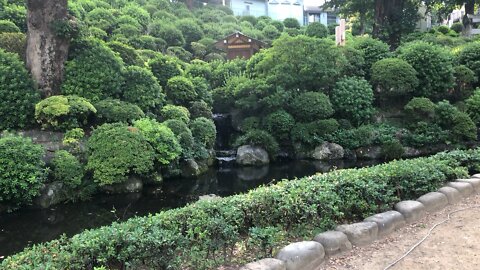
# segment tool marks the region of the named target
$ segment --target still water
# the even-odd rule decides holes
[[[142,216],[168,209],[180,207],[190,202],[196,201],[200,195],[211,194],[222,196],[227,196],[244,192],[263,184],[273,183],[282,179],[292,179],[340,168],[362,167],[377,164],[375,161],[364,162],[342,161],[327,162],[311,161],[285,161],[262,167],[245,167],[241,168],[226,164],[210,169],[207,173],[196,179],[186,179],[182,178],[166,180],[161,188],[157,187],[146,187],[142,193],[123,195],[110,195],[98,194],[91,201],[56,205],[48,209],[22,209],[16,212],[0,215],[0,258],[20,251],[27,246],[57,238],[63,234],[71,236],[84,230],[110,224],[111,222],[124,220],[134,216]]]

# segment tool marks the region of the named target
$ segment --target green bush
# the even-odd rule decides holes
[[[281,34],[277,29],[277,28],[271,25],[268,25],[264,27],[262,31],[263,34],[266,39],[271,41],[272,40],[277,39],[280,35]]]
[[[363,51],[356,49],[352,46],[344,46],[340,49],[342,49],[342,53],[345,57],[347,61],[343,72],[345,76],[353,76],[364,77],[366,73],[365,69],[366,65]]]
[[[306,92],[299,95],[293,99],[290,105],[290,110],[295,119],[302,122],[311,122],[316,120],[328,118],[333,115],[334,111],[330,102],[329,98],[325,94],[317,92]]]
[[[38,92],[34,88],[33,82],[29,74],[16,54],[8,53],[0,49],[0,113],[1,117],[0,126],[0,130],[12,128],[24,128],[32,123],[34,118],[35,105],[40,99]]]
[[[185,39],[181,31],[173,25],[167,22],[163,21],[155,21],[148,26],[149,30],[149,34],[155,37],[160,38],[166,41],[168,47],[173,46],[181,46],[185,45]]]
[[[245,133],[251,130],[259,129],[260,127],[261,121],[259,117],[254,116],[250,116],[242,120],[241,124],[240,125],[240,130]]]
[[[305,33],[308,36],[319,38],[326,38],[328,35],[328,30],[326,26],[319,22],[312,22],[311,24],[310,22],[306,28]]]
[[[195,119],[200,117],[204,117],[208,119],[212,119],[213,117],[212,109],[211,108],[205,101],[201,100],[199,101],[195,101],[191,103],[189,110],[192,119]]]
[[[300,28],[300,24],[297,19],[293,18],[287,18],[283,20],[283,25],[287,28],[301,29]]]
[[[88,151],[88,162],[85,168],[92,172],[94,181],[101,186],[124,182],[129,174],[143,175],[149,173],[153,168],[153,163],[156,156],[153,149],[143,135],[135,128],[131,128],[123,124],[117,123],[115,124],[104,124],[95,129],[92,134],[87,143]]]
[[[63,183],[69,188],[75,188],[81,185],[84,174],[84,169],[82,165],[78,159],[70,153],[64,150],[60,150],[56,152],[55,151],[55,155],[51,162],[52,166],[51,165],[53,179],[54,179]]]
[[[147,62],[152,71],[155,76],[162,87],[166,87],[168,80],[173,77],[181,75],[183,71],[179,62],[175,58],[167,56],[159,56]]]
[[[445,143],[448,139],[449,135],[448,131],[444,131],[438,124],[424,121],[420,121],[409,126],[410,132],[405,135],[402,140],[406,145],[414,147],[425,147],[423,146],[433,145],[441,143]]]
[[[374,137],[374,132],[373,128],[369,125],[364,125],[354,129],[341,129],[333,133],[328,139],[330,141],[338,144],[348,149],[355,149],[364,146],[368,146],[372,144]]]
[[[29,204],[32,200],[39,192],[43,185],[43,183],[46,178],[46,173],[43,160],[44,151],[42,146],[32,143],[31,139],[15,136],[8,135],[0,139],[0,203],[9,205],[14,209],[24,204]]]
[[[453,23],[451,27],[449,28],[452,30],[457,33],[461,33],[463,30],[463,24],[460,22],[456,22],[458,23]]]
[[[382,145],[382,157],[386,160],[400,159],[403,155],[404,153],[404,149],[401,143],[397,140],[392,140],[394,141],[387,142]]]
[[[447,49],[421,41],[406,44],[397,49],[399,57],[409,63],[417,72],[417,76],[419,83],[413,96],[420,96],[439,99],[445,96],[450,88],[454,85],[453,68],[453,59],[451,53]]]
[[[12,22],[7,20],[6,20],[0,20],[0,33],[17,33],[22,31]]]
[[[86,99],[78,96],[60,96],[52,96],[43,100],[36,104],[35,109],[35,118],[40,125],[45,129],[64,130],[86,126],[97,112],[96,108]]]
[[[137,52],[134,48],[120,42],[116,41],[112,41],[108,43],[107,42],[107,46],[113,51],[119,54],[126,66],[136,65],[139,66],[143,65],[143,64]]]
[[[193,55],[193,54],[181,47],[177,46],[170,46],[172,47],[168,47],[166,51],[166,54],[179,59],[185,62],[189,62],[192,59]]]
[[[165,125],[163,125],[152,119],[145,118],[135,121],[134,126],[136,128],[144,135],[147,140],[152,146],[156,153],[156,159],[159,163],[164,165],[168,164],[176,159],[181,155],[182,149],[176,138],[175,134]]]
[[[454,98],[458,100],[462,100],[471,95],[472,89],[472,87],[477,80],[473,71],[464,65],[454,66],[454,74],[456,86],[455,87],[455,91],[453,94]]]
[[[436,105],[428,98],[414,98],[405,105],[404,110],[406,114],[408,119],[412,122],[423,121],[428,121],[433,119],[435,112]]]
[[[167,120],[174,119],[182,121],[187,124],[190,122],[190,113],[187,108],[181,106],[169,105],[171,104],[164,106],[161,110],[161,116],[163,120]]]
[[[109,32],[113,29],[115,22],[116,24],[116,19],[114,15],[113,14],[112,9],[99,8],[95,8],[86,15],[85,21],[89,27],[90,26],[91,26],[99,28],[107,32]]]
[[[165,125],[169,128],[170,128],[177,138],[178,141],[182,149],[182,158],[190,158],[193,156],[194,140],[191,130],[188,127],[186,123],[180,120],[176,119],[171,119],[164,122],[162,123]]]
[[[176,22],[176,27],[180,30],[183,35],[185,39],[185,42],[187,45],[192,43],[193,42],[198,41],[203,38],[203,31],[201,27],[197,22],[192,19],[191,19],[185,18],[187,19],[182,19]]]
[[[162,88],[150,70],[143,68],[134,66],[130,66],[125,69],[123,76],[125,80],[121,89],[122,95],[122,99],[130,103],[138,105],[144,112],[156,114],[160,108],[165,104],[165,95],[162,90]]]
[[[97,40],[90,39],[80,41],[76,43],[70,53],[71,60],[66,63],[65,72],[65,80],[62,86],[62,93],[68,95],[77,95],[88,99],[93,102],[108,98],[114,98],[119,96],[123,79],[121,71],[123,67],[123,63],[120,57],[116,56],[114,52],[103,43]]]
[[[461,65],[465,65],[466,66],[474,72],[476,77],[480,79],[480,42],[472,42],[467,45],[462,49],[458,55],[458,61]]]
[[[480,124],[480,88],[477,88],[474,92],[474,94],[467,99],[466,102],[466,111],[471,118],[477,125]]]
[[[417,87],[419,82],[417,78],[417,73],[413,67],[409,63],[404,60],[396,58],[388,58],[377,61],[373,64],[371,72],[371,81],[379,93],[381,97],[398,96],[409,96]]]
[[[307,123],[296,123],[291,132],[291,141],[300,143],[304,146],[310,147],[314,147],[328,139],[330,135],[334,134],[338,130],[339,126],[338,122],[334,119],[327,119],[323,120],[318,120],[313,122]]]
[[[472,120],[466,113],[462,112],[445,100],[438,103],[436,107],[435,114],[435,120],[437,124],[445,130],[449,130],[451,135],[451,139],[455,142],[466,140],[475,140],[477,137],[477,129],[474,122]]]
[[[414,199],[423,194],[436,190],[447,181],[466,176],[468,170],[464,166],[475,167],[479,161],[478,149],[439,154],[431,157],[397,161],[366,168],[341,170],[290,181],[283,181],[275,185],[263,186],[244,194],[213,200],[197,202],[182,208],[169,210],[147,217],[135,217],[125,222],[86,231],[69,239],[64,238],[30,247],[18,254],[6,258],[1,265],[4,269],[15,269],[19,265],[26,268],[44,267],[80,269],[91,267],[109,266],[115,264],[127,264],[134,268],[143,267],[180,269],[184,268],[211,269],[226,263],[219,254],[224,251],[231,252],[249,235],[258,239],[257,243],[266,243],[265,249],[281,244],[272,242],[283,240],[269,238],[268,228],[273,227],[290,232],[290,237],[301,238],[301,235],[293,233],[295,228],[303,228],[309,230],[320,229],[324,230],[333,228],[336,223],[354,222],[375,213],[389,210],[400,200]],[[248,255],[254,254],[261,245],[244,251]],[[265,228],[260,231],[252,228]]]
[[[19,55],[20,59],[23,60],[27,57],[25,57],[26,51],[26,34],[22,33],[0,33],[0,49],[4,49],[7,52],[15,53]]]
[[[204,147],[209,149],[213,148],[215,143],[216,137],[216,127],[213,121],[204,117],[200,117],[195,119],[191,122],[190,127],[191,131],[196,142],[200,143]]]
[[[131,124],[135,121],[145,117],[144,112],[137,105],[115,99],[106,99],[93,104],[97,111],[96,118],[98,124],[110,123],[121,122]]]
[[[177,105],[188,106],[188,104],[196,99],[197,97],[194,86],[190,79],[180,76],[175,76],[177,77],[170,78],[167,83],[166,90],[166,94],[168,99]]]
[[[278,141],[288,140],[291,131],[295,124],[295,120],[290,114],[283,110],[279,110],[266,116],[263,121],[263,125],[264,125],[266,130],[275,137]]]
[[[350,120],[354,125],[358,126],[367,122],[369,122],[374,112],[373,103],[374,97],[372,87],[366,80],[355,77],[347,77],[337,82],[331,94],[332,105],[335,109],[338,117]]]
[[[272,135],[266,131],[259,129],[249,130],[243,135],[238,138],[237,139],[234,144],[235,146],[248,145],[252,145],[261,147],[265,149],[269,153],[270,157],[274,159],[279,151],[279,147],[278,143]]]
[[[364,57],[365,62],[365,66],[366,78],[370,78],[371,73],[371,69],[374,63],[375,63],[382,59],[391,57],[389,46],[385,43],[379,40],[367,37],[358,38],[354,39],[353,44],[354,48],[362,52]]]

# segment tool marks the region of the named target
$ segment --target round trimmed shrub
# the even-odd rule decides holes
[[[182,70],[180,65],[176,59],[172,57],[166,56],[159,56],[147,62],[150,68],[151,68],[152,72],[162,87],[166,87],[167,83],[169,79],[182,74]]]
[[[245,117],[247,118],[243,119],[240,125],[240,131],[244,132],[245,133],[251,130],[259,129],[260,127],[261,121],[259,117],[253,116],[249,116],[251,117]]]
[[[188,106],[189,103],[196,100],[197,96],[194,86],[191,80],[185,77],[181,76],[177,76],[168,80],[166,88],[166,94],[168,99],[177,105]]]
[[[386,142],[382,145],[381,150],[382,157],[386,160],[400,159],[403,155],[405,151],[401,143],[397,140],[393,140],[393,141]]]
[[[108,32],[113,29],[114,26],[116,22],[116,18],[113,14],[113,10],[109,9],[101,8],[96,8],[86,14],[85,22],[90,26],[96,27]]]
[[[125,64],[125,65],[129,66],[133,65],[137,65],[139,66],[143,64],[136,50],[132,47],[123,43],[116,41],[112,41],[107,43],[107,45],[110,49],[119,54]]]
[[[74,128],[86,126],[97,111],[95,107],[86,99],[78,96],[52,96],[41,101],[35,106],[35,118],[41,125],[43,129],[66,130]]]
[[[0,33],[17,33],[22,31],[12,22],[7,20],[6,20],[0,20]]]
[[[371,81],[374,86],[382,97],[387,97],[391,95],[405,95],[413,92],[418,85],[417,72],[409,63],[404,60],[396,58],[387,58],[378,61],[373,64],[371,74]]]
[[[22,33],[0,33],[0,49],[3,49],[7,52],[15,53],[19,55],[20,59],[23,60],[25,59],[26,51],[26,34]]]
[[[472,42],[465,46],[460,52],[458,56],[458,59],[459,63],[466,66],[472,70],[477,78],[480,78],[480,42]]]
[[[428,98],[420,98],[416,97],[411,100],[405,105],[404,110],[407,116],[407,118],[414,122],[429,120],[433,119],[435,112],[436,105]]]
[[[334,119],[326,119],[324,120],[319,120],[308,123],[296,123],[292,130],[290,135],[292,142],[296,143],[300,143],[304,146],[314,147],[326,140],[327,140],[328,136],[332,134],[337,131],[339,127],[339,123]]]
[[[400,58],[408,62],[417,72],[417,76],[419,83],[413,96],[420,96],[432,98],[440,98],[445,96],[450,88],[454,86],[453,67],[453,61],[451,53],[447,49],[421,41],[408,43],[400,47],[397,51]]]
[[[344,69],[343,74],[346,76],[353,76],[364,77],[366,73],[365,69],[366,65],[363,52],[351,46],[345,46],[341,48],[341,50],[347,61],[347,63]]]
[[[23,128],[29,125],[33,122],[34,118],[35,105],[40,99],[38,92],[34,88],[32,79],[17,55],[16,54],[8,53],[0,49],[0,113],[1,117],[0,126],[0,130],[12,128]]]
[[[44,151],[42,146],[33,143],[30,139],[17,136],[7,136],[0,139],[0,203],[12,205],[12,209],[24,204],[29,204],[32,200],[40,191],[46,178],[46,173],[43,160]]]
[[[374,112],[373,103],[374,97],[372,87],[365,79],[354,77],[347,77],[337,82],[331,94],[331,101],[337,115],[342,118],[349,119],[354,125],[358,126],[370,120]]]
[[[459,65],[454,67],[454,75],[456,84],[455,91],[454,95],[455,95],[457,99],[461,100],[467,97],[471,94],[471,90],[472,86],[477,80],[473,71],[464,65]]]
[[[207,148],[213,148],[216,138],[216,127],[213,121],[204,117],[200,117],[195,119],[191,122],[190,127],[192,134],[196,142],[198,142],[203,146]]]
[[[122,99],[126,101],[137,105],[145,112],[157,113],[158,109],[165,103],[165,95],[162,90],[162,88],[151,71],[145,68],[134,66],[130,66],[125,69],[123,76],[125,80],[122,86]]]
[[[287,28],[291,28],[300,29],[300,24],[297,19],[293,18],[287,18],[283,20],[283,25]]]
[[[277,28],[272,25],[268,25],[263,28],[262,32],[265,38],[269,40],[273,40],[279,37],[281,33],[277,30]]]
[[[189,158],[193,156],[194,138],[191,131],[188,127],[186,123],[180,120],[176,119],[171,119],[162,123],[165,125],[174,133],[182,149],[182,158]]]
[[[480,88],[477,88],[474,92],[474,94],[467,99],[466,102],[466,111],[471,118],[477,125],[480,124]]]
[[[451,27],[449,28],[452,30],[457,33],[461,33],[463,30],[463,24],[460,22],[456,22],[458,23],[453,23]]]
[[[310,22],[306,28],[305,34],[308,36],[319,38],[324,38],[328,36],[328,30],[326,26],[319,22],[312,22],[311,24]]]
[[[94,181],[101,186],[124,182],[129,174],[143,175],[149,173],[153,168],[154,161],[156,156],[152,147],[138,129],[129,127],[125,124],[118,123],[114,124],[105,124],[100,126],[94,130],[87,143],[88,149],[88,162],[85,168],[92,172]]]
[[[271,134],[278,140],[288,140],[291,131],[295,124],[295,121],[292,115],[283,110],[279,110],[266,116],[263,121],[266,130]]]
[[[152,146],[156,153],[156,159],[159,163],[164,165],[168,164],[179,157],[182,151],[182,149],[175,135],[170,128],[165,125],[159,123],[155,120],[146,118],[135,121],[134,126],[136,128],[144,135],[147,140]]]
[[[150,35],[159,38],[161,38],[166,41],[168,47],[173,46],[181,46],[185,45],[185,40],[183,35],[181,31],[173,25],[167,22],[163,21],[155,21],[148,26],[149,30],[148,30]]]
[[[190,122],[190,113],[187,108],[180,106],[179,106],[168,104],[161,109],[161,116],[163,120],[177,119],[178,120],[182,121],[187,124]]]
[[[177,28],[180,30],[184,37],[186,45],[187,44],[188,45],[203,38],[203,31],[199,24],[194,20],[192,19],[186,18],[180,20],[175,23]]]
[[[469,115],[459,110],[455,106],[451,105],[448,101],[444,100],[445,101],[438,102],[435,112],[435,117],[436,123],[445,130],[450,131],[450,136],[453,141],[457,142],[465,140],[475,140],[477,136],[477,129],[475,124],[469,116]]]
[[[145,117],[144,112],[137,105],[115,99],[106,99],[93,104],[97,111],[96,116],[96,122],[99,124],[121,122],[131,124],[135,121]]]
[[[330,102],[329,98],[325,94],[317,92],[306,92],[299,95],[293,99],[290,105],[290,109],[292,114],[296,120],[303,122],[311,122],[320,119],[324,119],[328,118],[333,115],[334,111]]]
[[[196,101],[191,103],[189,110],[192,119],[195,119],[200,117],[204,117],[208,119],[212,119],[213,117],[212,109],[205,101],[201,100],[200,101]]]
[[[271,158],[275,158],[279,150],[279,146],[278,143],[272,135],[266,131],[258,129],[254,129],[256,130],[251,130],[246,133],[238,138],[235,143],[235,146],[248,145],[252,145],[261,147],[265,149],[269,154]]]
[[[81,185],[84,174],[84,169],[82,165],[78,159],[73,155],[67,151],[63,150],[56,151],[52,161],[51,172],[54,180],[59,181],[65,184],[69,188],[75,188]]]
[[[360,50],[363,54],[365,62],[365,66],[366,78],[370,78],[371,70],[372,65],[378,61],[382,59],[390,57],[391,53],[388,44],[385,43],[379,40],[368,37],[361,37],[363,38],[358,38],[353,41],[353,45],[355,49]]]
[[[65,68],[65,80],[62,86],[62,93],[69,95],[77,95],[88,99],[93,102],[108,98],[114,98],[119,96],[123,79],[122,74],[123,62],[115,53],[102,42],[94,39],[89,39],[78,42],[71,51],[72,60],[68,61]]]

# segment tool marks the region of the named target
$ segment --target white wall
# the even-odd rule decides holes
[[[294,0],[276,0],[279,4],[268,4],[268,10],[269,16],[274,19],[282,21],[287,18],[294,18],[299,21],[300,25],[304,25],[304,20],[303,1],[299,0],[300,1]],[[294,3],[299,3],[299,5],[294,5]]]
[[[258,17],[267,15],[267,5],[265,1],[263,0],[232,0],[230,3],[230,7],[236,16],[241,16],[250,15]]]

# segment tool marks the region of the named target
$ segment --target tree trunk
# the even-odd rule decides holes
[[[463,19],[462,22],[464,26],[464,31],[463,31],[465,36],[471,36],[471,31],[473,27],[472,22],[470,18],[468,18],[468,15],[472,15],[474,14],[475,0],[468,0],[466,1],[465,2],[465,14]]]
[[[27,40],[26,63],[41,92],[42,96],[46,97],[60,93],[60,88],[64,72],[64,64],[67,59],[70,40],[67,38],[59,36],[54,30],[52,26],[56,23],[68,20],[67,5],[67,0],[27,0],[27,23],[28,27]]]
[[[366,15],[364,14],[360,14],[359,18],[360,22],[359,36],[360,35],[364,35],[366,30],[365,21],[366,23]]]

